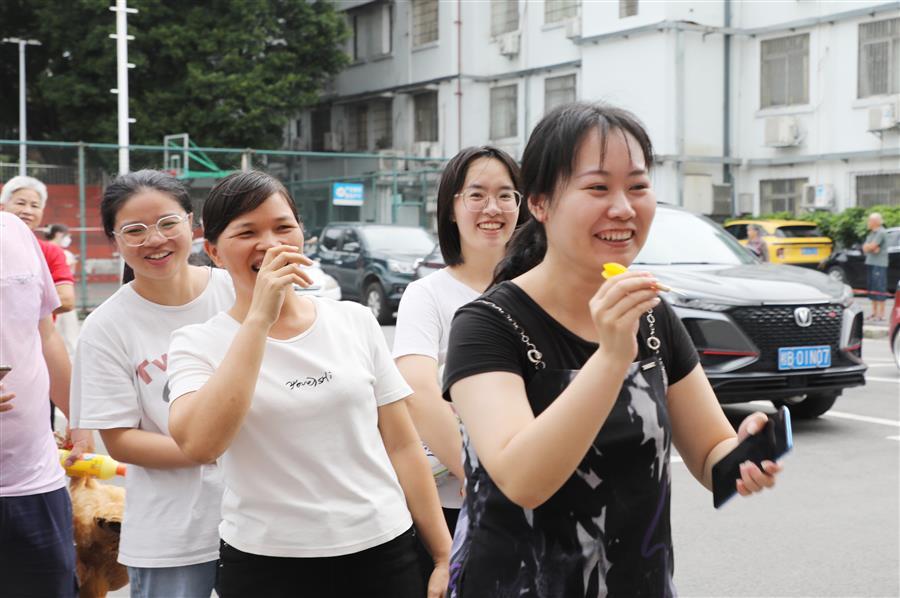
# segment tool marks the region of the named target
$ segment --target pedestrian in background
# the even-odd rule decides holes
[[[428,598],[442,597],[447,587],[450,541],[429,467],[403,399],[412,393],[392,361],[383,334],[371,311],[361,305],[294,293],[293,284],[306,288],[312,280],[302,267],[313,262],[301,254],[304,238],[292,196],[278,180],[262,172],[241,172],[218,181],[203,205],[205,247],[213,262],[230,272],[237,292],[234,304],[205,323],[186,327],[172,334],[168,363],[171,387],[170,423],[173,436],[191,459],[204,462],[222,459],[226,489],[222,507],[220,565],[216,591],[221,598],[291,596],[350,598],[422,598],[426,590],[415,551],[417,529],[436,564],[427,591]]]
[[[199,464],[187,458],[169,435],[169,403],[168,350],[170,333],[181,326],[203,322],[232,303],[235,294],[229,277],[224,270],[188,265],[193,217],[191,197],[185,186],[172,176],[150,169],[121,175],[105,188],[100,208],[104,231],[135,276],[132,282],[124,285],[85,319],[78,343],[72,382],[73,411],[80,426],[98,430],[111,457],[129,464],[118,561],[128,567],[131,595],[136,598],[209,598],[214,586],[218,553],[218,528],[223,488],[220,471],[214,463]]]
[[[34,236],[19,218],[0,212],[0,311],[4,315],[0,332],[0,365],[9,367],[0,382],[0,595],[20,598],[73,597],[77,595],[72,509],[49,420],[50,413],[48,397],[52,396],[65,415],[69,416],[69,359],[63,343],[52,322],[52,313],[60,304],[49,270]],[[84,451],[94,450],[90,432],[74,430],[71,437],[74,447],[68,463],[73,462]]]
[[[63,251],[70,271],[74,273],[77,262],[76,256],[68,249],[71,245],[72,239],[68,226],[60,223],[54,223],[49,226],[45,235],[46,240],[60,247]],[[77,311],[73,310],[56,315],[56,326],[65,343],[70,357],[74,357],[79,327]]]
[[[410,413],[429,456],[449,530],[453,534],[462,504],[462,443],[457,416],[450,405],[442,399],[439,380],[445,363],[451,322],[458,308],[475,299],[486,290],[493,278],[494,269],[504,254],[506,245],[519,221],[521,199],[519,166],[508,154],[492,146],[464,148],[445,165],[438,188],[437,201],[437,225],[440,248],[447,267],[411,283],[404,292],[399,306],[393,346],[393,356],[400,371],[414,392],[406,400]],[[424,567],[430,564],[422,558]]]
[[[865,262],[867,273],[867,286],[872,306],[872,314],[866,319],[875,322],[885,322],[885,303],[888,296],[887,287],[887,273],[889,262],[889,254],[887,250],[887,239],[882,217],[880,213],[874,212],[869,215],[866,227],[870,230],[862,247],[865,257]]]
[[[464,541],[451,560],[451,596],[674,596],[670,504],[670,446],[673,441],[690,472],[707,488],[711,488],[711,467],[748,435],[763,428],[767,416],[758,412],[745,419],[736,435],[717,402],[686,329],[668,305],[660,301],[657,281],[647,272],[630,271],[605,281],[601,274],[607,261],[630,265],[647,238],[656,207],[649,171],[654,162],[650,140],[642,125],[627,111],[598,104],[574,103],[555,108],[533,129],[522,160],[523,191],[532,217],[514,235],[490,291],[458,311],[451,330],[444,384],[445,397],[451,397],[464,425],[467,528],[457,528]],[[743,496],[772,485],[780,466],[769,461],[742,467],[736,488]]]
[[[747,247],[758,257],[764,262],[769,262],[770,260],[768,248],[767,244],[763,238],[764,231],[760,225],[750,224],[747,229],[748,236]]]

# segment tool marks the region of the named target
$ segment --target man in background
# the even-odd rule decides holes
[[[867,319],[876,322],[885,322],[885,302],[888,296],[887,289],[887,273],[889,261],[886,235],[881,214],[874,212],[869,215],[867,223],[869,233],[862,247],[864,253],[867,272],[867,283],[870,299],[872,303],[872,314]]]

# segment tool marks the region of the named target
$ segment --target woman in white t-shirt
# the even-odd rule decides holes
[[[119,562],[128,566],[131,594],[135,597],[210,597],[215,582],[222,487],[221,476],[215,464],[201,465],[187,458],[171,438],[168,429],[168,345],[171,332],[181,326],[204,321],[233,302],[234,290],[226,271],[189,265],[193,222],[191,197],[184,185],[171,176],[156,171],[144,170],[120,176],[106,188],[100,207],[104,230],[134,274],[133,281],[124,285],[86,319],[79,337],[74,363],[71,397],[77,428],[98,429],[111,456],[128,464],[126,503],[120,539]]]
[[[437,226],[441,252],[448,266],[410,284],[404,293],[399,308],[392,355],[414,394],[407,399],[410,413],[428,451],[448,527],[453,534],[462,504],[461,480],[464,476],[462,466],[462,444],[458,421],[451,407],[441,396],[439,374],[445,362],[451,321],[458,308],[474,300],[486,290],[492,280],[495,267],[503,257],[506,245],[520,219],[520,177],[518,164],[508,154],[494,147],[467,147],[450,160],[444,168],[437,194]]]
[[[231,174],[214,187],[202,208],[208,252],[216,264],[228,270],[235,282],[235,305],[201,325],[188,326],[173,334],[169,352],[171,391],[170,419],[173,436],[188,456],[203,462],[221,458],[226,489],[222,509],[220,567],[216,590],[221,598],[249,596],[299,596],[421,598],[426,588],[416,560],[414,523],[436,564],[428,586],[428,597],[442,596],[447,586],[450,541],[430,471],[403,400],[411,392],[393,363],[379,325],[364,306],[293,293],[292,285],[307,286],[310,280],[302,267],[312,262],[302,254],[303,236],[292,197],[280,182],[261,171]]]

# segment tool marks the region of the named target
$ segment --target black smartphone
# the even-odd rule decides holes
[[[766,460],[775,461],[793,448],[790,411],[782,405],[774,415],[769,415],[767,423],[762,430],[746,438],[734,449],[714,465],[712,469],[713,497],[714,508],[719,508],[737,492],[736,481],[741,478],[739,466],[749,460],[761,467],[762,461]]]
[[[0,365],[0,380],[1,380],[11,371],[12,367],[8,365]]]

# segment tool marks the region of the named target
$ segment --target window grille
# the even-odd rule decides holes
[[[544,82],[545,86],[545,92],[544,107],[545,113],[562,104],[572,102],[576,99],[576,75],[568,75],[546,78]]]
[[[809,33],[762,41],[761,46],[761,108],[790,105],[805,104],[809,103]]]
[[[502,139],[517,136],[517,84],[500,87],[490,89],[491,117],[490,130],[492,139]]]
[[[900,173],[861,175],[856,176],[856,202],[858,206],[867,208],[879,205],[888,205],[900,207]]]
[[[763,214],[786,211],[796,214],[800,207],[804,185],[808,182],[808,178],[795,178],[793,179],[773,179],[760,181],[760,209]]]
[[[858,81],[858,97],[863,98],[875,95],[900,93],[900,18],[859,24]]]
[[[544,18],[545,24],[556,23],[577,17],[579,4],[579,0],[545,0],[544,5]]]
[[[437,41],[439,38],[439,23],[438,19],[439,7],[438,0],[412,0],[413,34],[413,46],[418,46]]]
[[[518,0],[494,0],[491,4],[491,35],[495,36],[514,31],[518,29],[519,23]]]

